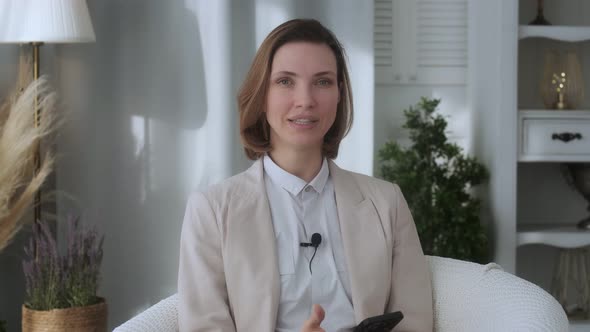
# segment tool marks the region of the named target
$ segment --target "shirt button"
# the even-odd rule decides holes
[[[305,189],[305,192],[310,192],[312,190],[311,186],[307,186]]]

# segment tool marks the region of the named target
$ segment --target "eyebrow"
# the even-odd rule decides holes
[[[278,71],[280,72],[273,73],[272,76],[282,75],[293,76],[295,77],[300,76],[295,73],[290,71]],[[313,75],[315,77],[319,76],[330,75],[330,74],[336,76],[336,73],[332,71],[321,71],[323,72],[319,72]]]

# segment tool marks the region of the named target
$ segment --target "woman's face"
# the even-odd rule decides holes
[[[306,42],[292,42],[284,45],[276,51],[272,65],[266,104],[266,117],[270,127],[270,140],[274,152],[288,149],[300,151],[307,150],[321,149],[324,137],[334,122],[340,97],[337,79],[337,68],[336,59],[331,49],[325,44]]]

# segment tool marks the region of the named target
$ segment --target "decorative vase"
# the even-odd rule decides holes
[[[554,73],[558,72],[560,68],[559,69],[558,53],[555,51],[546,51],[544,58],[543,74],[540,83],[540,93],[544,104],[546,109],[553,109],[558,101],[558,95],[552,82]]]
[[[22,308],[22,332],[107,332],[107,305],[105,300],[101,298],[101,302],[93,305],[81,307],[76,307],[43,311],[30,309],[23,305]]]
[[[579,59],[576,53],[572,51],[565,53],[562,59],[562,67],[568,78],[566,88],[564,94],[565,100],[567,100],[570,109],[578,109],[580,106],[584,98],[584,84],[582,76],[582,70]]]

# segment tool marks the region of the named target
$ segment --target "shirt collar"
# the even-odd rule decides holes
[[[328,180],[329,174],[329,167],[326,158],[323,159],[322,167],[314,179],[308,184],[302,179],[284,170],[280,167],[267,155],[265,155],[263,161],[264,170],[271,180],[295,196],[296,196],[308,185],[312,187],[316,192],[321,193],[323,190]]]

